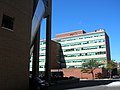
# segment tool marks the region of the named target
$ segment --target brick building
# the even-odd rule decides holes
[[[92,74],[90,73],[84,73],[80,71],[83,69],[75,68],[64,68],[63,71],[64,77],[68,77],[72,76],[82,79],[93,79]],[[104,78],[108,76],[108,74],[106,70],[107,69],[101,68],[96,68],[94,71],[94,78],[96,79],[100,79]]]
[[[29,88],[29,70],[28,72],[29,55],[30,43],[31,39],[30,34],[31,36],[31,28],[33,9],[33,0],[0,0],[0,90],[28,90]]]
[[[102,67],[106,67],[107,63],[110,59],[110,51],[109,38],[105,31],[106,30],[100,29],[99,29],[92,32],[88,32],[88,33],[83,30],[81,30],[70,32],[59,34],[56,35],[55,41],[59,42],[60,43],[62,47],[63,53],[64,54],[67,67],[68,68],[82,68],[82,63],[84,63],[92,59],[93,60],[95,60],[103,64],[103,65],[100,66]]]

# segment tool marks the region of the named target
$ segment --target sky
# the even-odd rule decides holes
[[[120,62],[120,40],[119,42],[120,36],[120,0],[52,0],[52,33],[51,37],[54,38],[55,38],[55,35],[58,34],[66,32],[76,31],[77,30],[81,30],[81,29],[87,32],[92,32],[96,30],[97,29],[101,29],[99,28],[105,29],[105,30],[109,37],[110,42],[111,58],[112,59],[118,62]],[[42,22],[41,29],[41,39],[45,39],[45,33],[46,35],[45,28],[45,18]]]

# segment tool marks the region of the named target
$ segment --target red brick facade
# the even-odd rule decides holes
[[[91,72],[90,74],[88,73],[82,73],[81,70],[82,69],[74,68],[65,69],[67,68],[63,69],[63,71],[64,77],[68,77],[72,76],[77,77],[83,79],[93,79],[92,76]],[[94,70],[94,78],[103,78],[107,76],[107,71],[105,69],[97,68]]]
[[[56,35],[56,38],[61,38],[65,37],[74,36],[78,35],[83,34],[86,32],[82,30],[78,31],[72,32],[67,33],[59,34]]]

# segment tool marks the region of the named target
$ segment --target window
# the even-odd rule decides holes
[[[40,53],[40,56],[45,56],[45,53]]]
[[[74,51],[73,47],[72,49],[67,49],[63,51],[65,52]]]
[[[12,30],[13,30],[14,18],[11,17],[6,15],[3,15],[2,23],[2,27]]]
[[[39,62],[46,62],[44,61],[46,60],[43,59],[39,60]]]
[[[44,68],[46,67],[42,65],[40,66],[38,67],[40,68]]]

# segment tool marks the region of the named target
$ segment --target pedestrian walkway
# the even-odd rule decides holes
[[[120,87],[120,81],[115,81],[117,82],[113,82],[105,86],[110,87]]]

